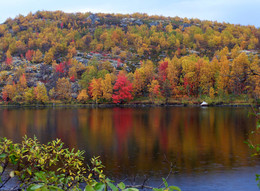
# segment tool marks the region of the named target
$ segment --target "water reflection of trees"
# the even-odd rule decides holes
[[[130,174],[137,170],[146,172],[163,169],[162,163],[165,153],[176,165],[176,169],[182,171],[188,172],[196,170],[200,171],[206,168],[226,168],[238,165],[250,165],[249,152],[248,147],[243,142],[250,127],[254,127],[255,121],[247,117],[248,110],[241,108],[237,109],[225,108],[209,108],[205,109],[197,108],[157,108],[143,109],[121,108],[115,108],[111,109],[27,109],[23,110],[19,109],[4,109],[0,110],[0,134],[19,141],[24,134],[31,136],[36,135],[41,141],[46,142],[57,137],[61,138],[64,142],[70,146],[86,150],[89,155],[101,155],[104,162],[108,169],[115,169],[119,172],[123,170],[128,171]]]

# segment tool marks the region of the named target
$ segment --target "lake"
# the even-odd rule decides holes
[[[104,109],[98,108],[72,108],[68,109],[62,108],[26,109],[0,109],[0,134],[15,141],[20,142],[25,134],[30,137],[37,136],[41,142],[45,143],[58,137],[69,147],[86,151],[86,159],[93,155],[100,156],[105,166],[105,171],[110,177],[119,181],[127,178],[127,182],[141,183],[145,177],[149,177],[148,185],[156,186],[161,183],[161,177],[166,177],[170,169],[168,161],[172,162],[174,171],[167,182],[178,186],[184,191],[197,191],[220,190],[231,191],[258,190],[254,175],[260,172],[260,160],[250,157],[250,150],[244,142],[249,136],[249,132],[255,127],[256,121],[252,116],[248,117],[249,108],[211,107],[207,108],[193,107],[155,107],[153,108],[108,108]]]

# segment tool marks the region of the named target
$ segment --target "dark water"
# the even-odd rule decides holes
[[[0,134],[16,141],[21,141],[21,137],[26,134],[30,136],[36,135],[41,142],[45,143],[58,137],[62,139],[67,146],[87,151],[86,157],[100,155],[106,167],[106,174],[115,179],[127,179],[131,182],[135,177],[137,183],[143,181],[145,176],[150,178],[148,184],[156,186],[160,183],[161,177],[166,177],[169,171],[169,164],[164,160],[172,161],[174,168],[174,174],[170,176],[169,183],[181,187],[183,191],[234,190],[258,190],[255,179],[255,174],[260,172],[260,160],[251,158],[250,151],[244,141],[255,126],[256,120],[252,117],[248,117],[249,108],[213,108],[171,107],[167,108],[141,108],[79,109],[66,109],[62,108],[52,109],[0,109]]]

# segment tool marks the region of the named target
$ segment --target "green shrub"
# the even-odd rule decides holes
[[[21,144],[12,142],[12,141],[5,138],[0,139],[0,189],[4,187],[12,178],[17,177],[19,181],[16,188],[25,189],[28,191],[51,190],[80,190],[80,183],[86,184],[85,191],[105,191],[109,190],[118,191],[120,190],[125,191],[138,191],[138,186],[133,187],[127,186],[122,182],[116,185],[108,178],[104,175],[103,170],[104,167],[99,157],[94,157],[90,160],[90,164],[85,166],[84,163],[83,151],[75,151],[74,149],[70,150],[68,148],[64,148],[64,143],[59,139],[52,141],[47,144],[40,144],[36,137],[32,138],[28,138],[25,136]],[[177,187],[169,186],[164,178],[164,188],[155,188],[143,185],[139,185],[139,187],[152,189],[156,191],[167,190],[181,190]]]

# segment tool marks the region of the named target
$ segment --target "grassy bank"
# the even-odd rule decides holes
[[[219,97],[211,98],[206,96],[198,98],[194,97],[176,98],[171,98],[167,100],[164,98],[159,98],[152,100],[146,97],[136,98],[130,102],[120,104],[116,104],[112,102],[108,102],[96,103],[91,100],[84,103],[75,102],[75,101],[68,102],[64,102],[57,100],[50,101],[44,104],[40,103],[31,103],[31,104],[20,102],[22,103],[8,102],[0,102],[0,107],[15,108],[21,107],[24,108],[35,107],[33,108],[50,107],[85,107],[89,108],[98,107],[102,108],[117,107],[142,107],[165,106],[200,106],[201,102],[206,102],[210,106],[228,106],[232,107],[233,106],[239,107],[252,106],[250,105],[256,106],[260,106],[260,101],[252,99],[244,95],[240,96],[233,96]]]

